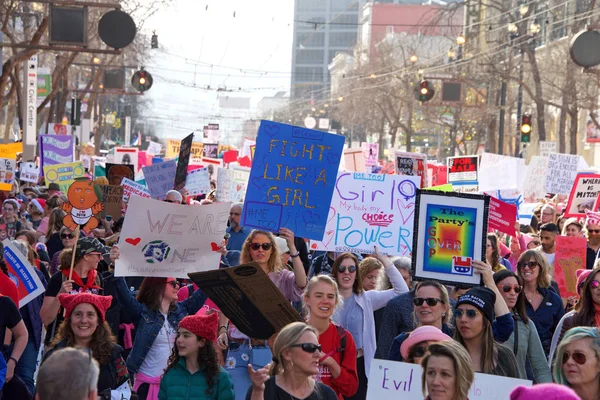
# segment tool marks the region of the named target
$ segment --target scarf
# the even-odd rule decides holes
[[[96,289],[101,290],[101,287],[95,285],[97,275],[97,271],[95,269],[91,269],[87,275],[87,283],[85,284],[83,283],[82,279],[75,270],[73,270],[72,279],[75,283],[86,291],[91,291],[92,289]],[[62,270],[62,274],[68,279],[70,269],[66,268]]]
[[[158,400],[158,395],[160,387],[161,376],[155,377],[150,377],[140,372],[135,375],[134,386],[134,391],[137,392],[142,383],[148,383],[149,387],[148,393],[146,399],[149,400]]]
[[[593,303],[595,311],[594,319],[594,323],[595,327],[600,328],[600,305],[598,305],[595,303]]]

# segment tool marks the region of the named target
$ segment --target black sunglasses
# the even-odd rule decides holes
[[[298,343],[300,344],[296,344],[289,346],[292,347],[299,347],[305,352],[310,353],[314,353],[317,351],[321,352],[322,347],[323,346],[312,343]]]
[[[599,234],[600,233],[600,229],[597,230],[591,229],[586,230],[590,233],[597,234]]]
[[[511,285],[507,284],[502,286],[502,289],[504,293],[509,293],[512,289],[517,294],[521,293],[522,289],[523,288],[519,285]]]
[[[258,250],[262,247],[263,250],[266,251],[270,250],[272,247],[273,246],[272,243],[250,243],[249,247],[253,250]]]
[[[347,269],[349,273],[351,273],[356,272],[357,268],[355,265],[352,265],[348,267],[344,266],[340,266],[338,267],[339,273],[345,273]]]
[[[174,200],[169,200],[165,199],[164,202],[174,203],[177,204],[181,204],[181,202]]]
[[[413,299],[413,304],[416,306],[422,306],[424,302],[425,302],[428,306],[433,307],[439,303],[443,303],[442,299],[436,298],[418,298],[418,297]]]
[[[411,359],[417,358],[423,358],[427,350],[427,347],[419,346],[414,346],[410,351],[409,358],[413,358]]]
[[[565,352],[563,355],[562,359],[562,363],[563,365],[567,363],[570,358],[572,358],[577,364],[582,365],[586,363],[587,359],[586,355],[584,353],[580,352],[575,352],[571,353]]]
[[[520,263],[518,264],[519,268],[521,268],[530,267],[528,268],[532,270],[534,269],[539,265],[536,261],[529,261],[531,262],[524,263]]]
[[[72,234],[62,234],[60,235],[61,239],[73,239],[75,236]]]
[[[180,283],[176,280],[171,280],[173,281],[168,281],[167,284],[170,284],[173,288],[177,288],[180,287]]]
[[[474,319],[477,315],[477,311],[472,309],[471,309],[464,311],[461,309],[456,309],[455,308],[454,313],[456,319],[460,319],[463,315],[464,314],[470,319]]]

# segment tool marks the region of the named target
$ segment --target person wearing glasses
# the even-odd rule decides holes
[[[553,370],[554,380],[559,384],[572,388],[582,400],[595,400],[600,398],[600,333],[596,327],[576,327],[568,330],[558,348]]]
[[[59,230],[60,239],[62,243],[64,249],[72,249],[75,244],[75,236],[71,230],[68,227],[64,226]],[[60,251],[55,252],[50,261],[50,274],[52,275],[58,271],[60,263],[60,256],[63,250],[58,250]]]
[[[594,268],[596,262],[600,256],[600,213],[596,212],[592,212],[586,211],[587,219],[586,217],[585,229],[587,241],[586,268],[590,270]]]
[[[245,397],[246,400],[285,399],[336,400],[337,396],[331,388],[320,382],[316,382],[313,377],[319,372],[319,359],[323,356],[321,346],[318,341],[316,328],[301,322],[295,322],[288,325],[281,330],[274,341],[272,363],[255,371],[249,363],[248,368],[252,384]]]
[[[537,329],[546,356],[548,356],[552,337],[558,323],[565,313],[562,300],[557,293],[558,291],[551,286],[551,280],[549,272],[550,268],[546,259],[538,250],[528,250],[521,255],[517,264],[517,275],[523,280],[523,290],[525,298],[525,304],[527,315],[534,323]]]
[[[233,250],[242,251],[243,246],[248,236],[251,232],[251,229],[242,227],[240,224],[243,205],[242,203],[236,203],[231,206],[228,219],[229,227],[225,230],[230,235],[227,242],[226,249],[230,251]]]
[[[253,230],[246,239],[242,247],[241,256],[241,264],[256,262],[264,272],[278,288],[286,299],[291,302],[297,302],[301,301],[303,291],[307,283],[307,279],[305,271],[294,243],[294,233],[286,228],[280,228],[279,237],[285,239],[292,260],[293,270],[284,268],[275,237],[271,232],[259,230]],[[250,338],[242,333],[232,324],[227,327],[228,323],[226,316],[222,314],[219,329],[219,337],[217,342],[221,349],[229,347],[225,363],[225,367],[231,375],[236,388],[236,400],[244,399],[244,390],[251,385],[247,366],[251,363],[255,366],[262,367],[270,362],[272,355],[266,341]]]
[[[22,229],[22,225],[18,218],[18,214],[19,206],[18,202],[14,199],[5,199],[2,205],[2,214],[0,217],[0,240],[8,239],[13,240],[15,236],[16,232]]]
[[[474,372],[469,355],[461,345],[451,340],[431,344],[421,364],[423,369],[421,381],[423,395],[426,396],[424,400],[468,400],[468,396],[469,390],[474,380]]]
[[[465,347],[472,361],[472,365],[475,372],[514,378],[519,376],[516,360],[511,350],[495,342],[492,330],[492,322],[495,318],[494,308],[497,301],[504,303],[502,298],[497,298],[496,292],[486,287],[474,287],[459,299],[454,311],[455,325],[454,339]]]
[[[446,341],[452,341],[452,338],[444,333],[436,327],[424,325],[414,330],[402,344],[400,350],[402,355],[402,359],[406,362],[414,364],[420,364],[427,351],[429,346],[434,343]]]
[[[342,327],[331,322],[331,318],[336,309],[340,306],[341,300],[337,284],[329,275],[319,275],[310,279],[303,296],[304,308],[307,312],[307,323],[317,330],[319,343],[322,347],[323,356],[319,360],[319,372],[316,379],[330,387],[334,390],[339,400],[354,395],[358,388],[358,377],[356,369],[356,346],[351,334]]]
[[[374,317],[374,311],[386,306],[387,302],[399,294],[408,292],[408,287],[401,274],[388,257],[381,254],[375,245],[374,250],[375,257],[384,265],[386,275],[390,278],[393,288],[388,290],[376,290],[364,291],[361,278],[357,271],[359,263],[357,257],[350,253],[343,253],[337,257],[332,267],[332,276],[338,284],[340,293],[344,300],[343,306],[338,309],[333,317],[333,321],[351,333],[356,344],[357,352],[357,371],[359,379],[359,388],[355,395],[348,399],[365,399],[367,388],[367,376],[370,370],[370,364],[374,357],[376,348],[376,337]]]
[[[504,299],[509,309],[512,311],[515,322],[515,331],[504,344],[507,348],[512,349],[517,361],[517,365],[519,372],[519,378],[524,379],[528,379],[526,369],[526,362],[529,361],[533,377],[534,383],[552,383],[552,378],[547,360],[544,355],[543,348],[534,323],[530,321],[525,310],[525,298],[523,290],[522,280],[514,272],[507,270],[503,270],[494,274],[493,278],[498,290]]]

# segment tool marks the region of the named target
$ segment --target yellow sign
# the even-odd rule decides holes
[[[0,158],[3,158],[16,159],[17,152],[18,153],[22,153],[23,151],[23,146],[22,142],[18,142],[20,143],[0,144]]]
[[[60,187],[60,192],[67,193],[69,186],[73,183],[76,178],[85,176],[85,169],[81,161],[71,163],[57,164],[43,167],[46,184],[57,183]]]
[[[180,151],[180,145],[181,141],[169,139],[167,143],[166,153],[165,158],[174,158],[178,156]],[[200,158],[204,155],[202,153],[203,151],[203,143],[193,142],[190,154],[191,154],[191,158]]]

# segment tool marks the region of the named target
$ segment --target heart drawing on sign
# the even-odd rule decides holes
[[[237,186],[236,184],[236,191],[238,191],[238,192],[242,189],[242,185],[238,184]]]
[[[415,207],[414,201],[412,202],[408,202],[406,203],[400,199],[397,199],[397,204],[398,210],[401,216],[403,222],[405,225],[414,214],[415,210],[414,205]]]
[[[217,243],[213,242],[210,243],[212,251],[218,251],[219,249],[219,247]]]
[[[265,124],[265,132],[271,137],[273,137],[279,133],[279,127],[275,125],[268,124]]]
[[[313,243],[311,246],[312,249],[316,249],[318,247],[316,243]]]
[[[138,245],[140,243],[141,239],[141,238],[137,237],[139,238],[127,238],[126,237],[125,242],[130,244],[134,246]]]

